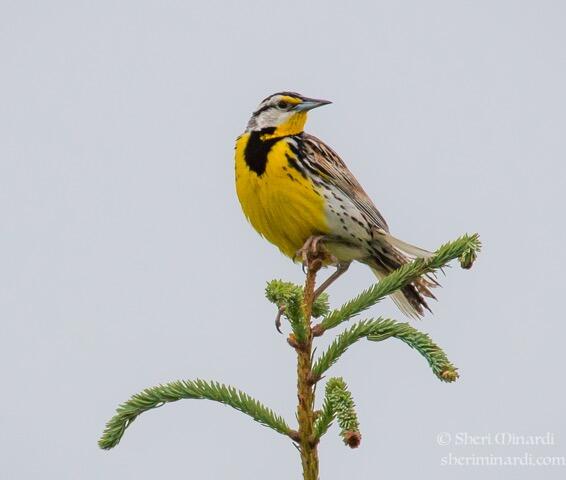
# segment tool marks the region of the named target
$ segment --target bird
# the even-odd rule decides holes
[[[353,260],[367,265],[379,280],[413,259],[431,257],[431,252],[398,239],[390,233],[387,222],[338,154],[323,141],[304,131],[308,112],[333,102],[303,96],[294,92],[283,91],[273,94],[262,100],[251,116],[244,132],[235,141],[235,181],[237,195],[244,215],[258,233],[294,261],[304,256],[305,250],[322,244],[330,259],[325,263],[335,265],[336,271],[314,291],[318,295],[345,273]],[[435,298],[430,289],[438,285],[436,278],[425,274],[394,293],[392,298],[402,312],[409,317],[420,318],[430,309],[425,298]]]

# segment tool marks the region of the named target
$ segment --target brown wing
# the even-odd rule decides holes
[[[372,201],[338,155],[328,146],[318,138],[309,134],[303,133],[303,161],[310,163],[312,168],[317,170],[322,177],[324,181],[332,185],[342,191],[374,226],[387,232],[389,231],[387,223],[375,206]]]

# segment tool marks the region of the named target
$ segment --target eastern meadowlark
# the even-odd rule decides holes
[[[304,131],[308,111],[332,102],[309,98],[290,92],[279,92],[264,99],[253,113],[245,131],[236,141],[235,154],[235,169],[236,189],[244,214],[258,233],[280,249],[283,254],[295,260],[298,252],[320,242],[337,270],[316,290],[317,295],[345,271],[353,260],[369,266],[379,279],[416,257],[427,257],[431,253],[402,241],[390,235],[387,223],[369,197],[338,155],[322,141]],[[423,276],[393,295],[393,299],[404,314],[416,318],[422,316],[425,308],[430,311],[424,297],[435,298],[429,289],[437,284],[433,278]]]

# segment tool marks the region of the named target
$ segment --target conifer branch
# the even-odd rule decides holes
[[[384,298],[407,285],[422,275],[432,273],[448,264],[452,260],[459,257],[462,268],[471,268],[474,261],[481,247],[481,243],[478,234],[468,235],[466,234],[456,240],[442,245],[430,258],[418,258],[413,261],[402,266],[391,273],[353,299],[347,302],[339,308],[329,313],[317,327],[320,332],[333,328],[359,314],[377,303]]]
[[[428,335],[415,329],[407,323],[399,323],[389,319],[378,318],[377,320],[365,320],[357,323],[340,334],[316,361],[313,366],[312,373],[312,381],[318,381],[329,368],[336,363],[342,354],[352,345],[363,338],[373,341],[381,341],[391,337],[397,338],[416,350],[426,358],[435,375],[442,381],[449,382],[455,381],[458,377],[457,369],[448,359],[442,349],[435,344]]]
[[[119,443],[125,431],[140,414],[168,403],[184,399],[207,399],[225,404],[248,415],[261,424],[287,436],[293,436],[293,432],[282,417],[278,415],[247,394],[233,387],[215,382],[207,382],[203,380],[177,381],[147,389],[133,396],[117,408],[116,413],[108,423],[98,443],[101,449],[111,449]]]
[[[355,410],[355,405],[351,394],[348,389],[346,384],[341,377],[329,379],[326,385],[326,396],[336,418],[339,426],[341,430],[340,434],[345,444],[353,448],[357,448],[361,441],[361,435],[359,429],[359,424]]]
[[[453,382],[458,378],[457,370],[444,353],[425,333],[420,332],[408,324],[380,318],[360,321],[338,335],[325,352],[313,363],[313,339],[357,315],[422,275],[433,273],[457,257],[463,269],[471,267],[481,247],[478,234],[464,236],[442,246],[429,258],[416,260],[401,267],[341,307],[329,313],[328,296],[324,293],[315,299],[315,281],[317,272],[324,263],[324,252],[308,251],[305,263],[307,276],[304,287],[277,280],[269,282],[266,288],[266,295],[290,321],[293,332],[288,341],[297,353],[297,410],[298,430],[291,430],[283,418],[244,392],[217,382],[195,381],[178,381],[146,389],[119,406],[113,418],[108,422],[98,444],[102,449],[111,449],[119,443],[125,431],[138,416],[144,412],[181,399],[206,399],[225,404],[248,415],[258,422],[290,438],[300,452],[304,480],[318,480],[318,443],[336,418],[343,441],[353,449],[360,444],[361,436],[353,399],[343,379],[333,377],[327,382],[324,402],[321,411],[314,412],[316,384],[348,348],[362,338],[377,342],[394,336],[416,350],[427,360],[435,375],[442,381]],[[312,325],[311,317],[325,316],[318,325]]]

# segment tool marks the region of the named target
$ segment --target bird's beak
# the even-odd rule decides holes
[[[293,108],[298,111],[308,111],[315,108],[332,103],[331,101],[319,99],[304,98],[302,102]]]

